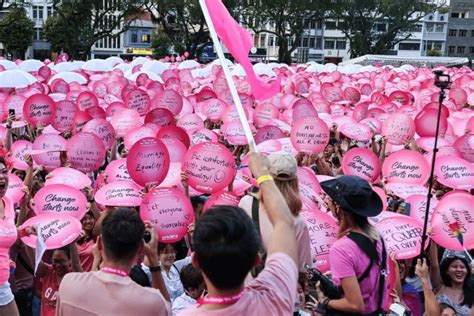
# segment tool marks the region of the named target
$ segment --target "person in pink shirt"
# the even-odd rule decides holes
[[[258,252],[261,246],[261,240],[252,219],[240,208],[232,206],[217,206],[206,211],[196,224],[193,236],[193,243],[194,251],[192,259],[193,265],[201,269],[208,291],[208,296],[198,299],[196,306],[182,312],[177,315],[202,315],[211,316],[224,315],[228,316],[239,315],[292,315],[296,298],[298,273],[297,264],[297,247],[293,217],[282,195],[273,180],[268,169],[268,160],[259,154],[253,153],[250,156],[250,168],[260,186],[261,198],[273,227],[273,234],[267,249],[268,256],[265,267],[256,278],[245,286],[244,281],[251,268],[259,263]]]
[[[83,272],[87,272],[92,270],[93,262],[93,248],[95,244],[95,239],[93,234],[93,230],[96,220],[92,211],[88,211],[81,220],[82,230],[80,235],[77,241],[77,245],[79,257]]]
[[[339,222],[338,240],[331,246],[329,257],[331,274],[337,285],[341,286],[343,294],[340,298],[326,297],[317,284],[318,300],[317,312],[323,315],[332,315],[336,312],[345,315],[352,313],[367,315],[381,315],[387,304],[389,291],[387,255],[382,238],[375,228],[369,223],[367,218],[379,215],[383,208],[381,199],[371,187],[367,181],[355,176],[343,176],[338,178],[321,182],[321,187],[327,195],[325,199],[328,208]],[[363,245],[372,256],[370,258],[360,245]]]

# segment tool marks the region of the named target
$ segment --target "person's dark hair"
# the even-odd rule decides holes
[[[252,220],[241,208],[233,206],[216,206],[206,211],[202,217],[197,221],[193,237],[193,245],[196,259],[200,268],[216,288],[223,290],[234,289],[241,286],[250,270],[254,265],[258,252],[261,247],[261,239]]]
[[[472,287],[471,280],[471,269],[469,264],[463,259],[454,257],[456,258],[447,258],[442,261],[440,267],[440,272],[441,276],[444,286],[448,287],[452,287],[452,282],[450,277],[448,274],[448,268],[450,264],[456,260],[460,260],[465,266],[467,270],[467,273],[463,285],[463,300],[462,305],[472,306],[473,302],[473,297],[472,293],[474,292],[474,288]]]
[[[112,260],[116,260],[120,261],[125,260],[132,260],[135,256],[143,239],[145,228],[144,224],[135,210],[129,208],[121,207],[111,210],[110,212],[105,218],[102,224],[101,231],[105,254]]]
[[[184,267],[181,271],[180,275],[180,279],[182,283],[185,290],[189,290],[191,288],[196,289],[204,282],[203,277],[201,271],[197,268],[193,267],[192,264],[188,264],[188,265]]]
[[[63,246],[65,247],[58,248],[53,250],[52,255],[55,252],[63,252],[68,258],[69,260],[70,258],[70,251],[69,246]]]
[[[202,197],[198,196],[192,196],[190,199],[190,200],[192,204],[194,210],[198,205],[203,204],[205,204],[205,202]]]
[[[172,246],[175,250],[176,252],[177,245],[174,243],[160,243],[162,242],[158,243],[158,254],[159,254],[163,253],[168,245]]]
[[[0,156],[0,164],[2,164],[6,167],[8,167],[4,157],[2,156]]]

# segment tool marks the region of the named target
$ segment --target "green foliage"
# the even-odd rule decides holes
[[[162,58],[170,55],[173,46],[173,42],[170,38],[166,33],[162,31],[159,31],[152,34],[151,42],[151,46],[153,49],[153,54],[155,58]]]
[[[28,47],[32,44],[34,33],[34,22],[28,18],[25,9],[18,7],[12,7],[8,13],[3,18],[0,22],[0,42],[2,42],[7,52],[11,53],[15,57],[23,57]]]
[[[62,50],[66,52],[74,59],[83,59],[87,58],[94,43],[106,37],[116,37],[127,30],[132,22],[138,17],[138,12],[144,5],[141,1],[135,0],[124,0],[108,1],[108,6],[103,8],[103,1],[91,0],[71,0],[67,1],[53,0],[53,5],[56,16],[50,17],[46,22],[44,28],[45,38],[51,42],[53,50],[59,51]],[[115,18],[111,18],[112,14]]]
[[[333,0],[334,4],[331,8],[330,15],[335,19],[339,20],[340,29],[348,38],[350,42],[350,52],[352,58],[368,54],[384,54],[399,42],[411,37],[411,32],[406,31],[412,28],[427,14],[436,11],[437,8],[432,4],[428,4],[423,0],[414,0],[410,1],[402,0]],[[385,32],[377,30],[377,26],[385,23],[386,27]]]
[[[440,14],[444,14],[449,13],[449,6],[443,6],[439,8],[438,11]]]
[[[426,55],[429,56],[433,57],[437,57],[442,56],[442,54],[439,50],[435,49],[430,49],[432,50],[427,51]]]

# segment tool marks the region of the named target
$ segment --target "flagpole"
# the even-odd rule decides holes
[[[246,116],[239,96],[234,82],[231,75],[230,71],[225,61],[226,61],[223,51],[221,46],[213,23],[207,7],[205,1],[206,0],[199,0],[202,11],[211,35],[211,37],[219,59],[228,85],[242,125],[245,134],[249,145],[250,150],[253,152],[257,152],[257,147]]]

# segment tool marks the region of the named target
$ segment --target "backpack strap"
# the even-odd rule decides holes
[[[367,278],[373,266],[374,262],[378,262],[379,258],[376,247],[376,242],[371,241],[368,237],[359,233],[351,232],[346,236],[355,242],[360,249],[369,257],[370,261],[368,266],[362,274],[358,278],[359,283]]]
[[[383,238],[381,236],[382,250],[382,251],[381,272],[379,280],[378,299],[378,311],[382,311],[383,296],[384,292],[385,283],[385,279],[387,271],[387,255],[385,246]]]

